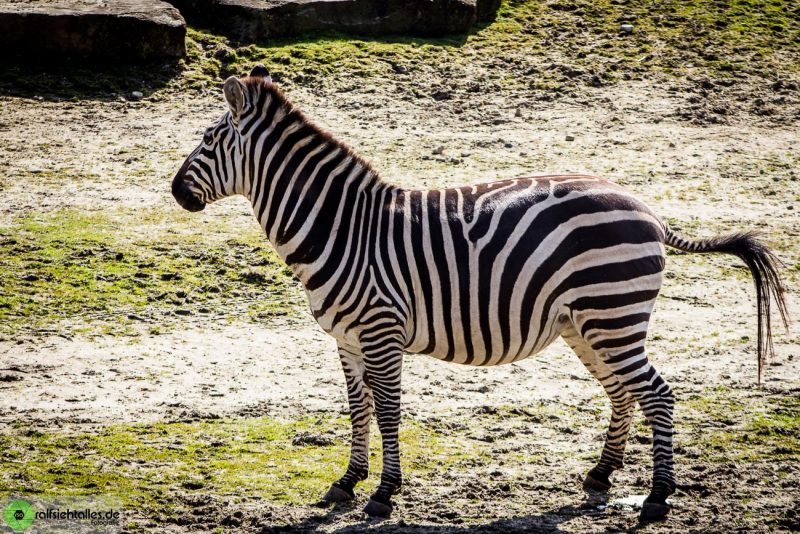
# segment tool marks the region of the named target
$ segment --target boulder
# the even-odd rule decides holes
[[[269,38],[297,36],[322,31],[334,31],[372,36],[406,34],[425,36],[438,36],[465,32],[478,20],[491,20],[499,5],[499,0],[169,0],[192,23],[207,27],[241,41],[255,41]]]
[[[0,0],[0,43],[5,59],[30,59],[58,61],[68,59],[91,61],[136,62],[179,58],[185,55],[185,23],[180,13],[172,6],[161,0]]]

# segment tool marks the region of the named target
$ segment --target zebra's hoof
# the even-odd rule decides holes
[[[670,506],[666,503],[650,502],[645,501],[642,506],[639,518],[641,522],[645,522],[661,520],[667,516],[670,509]]]
[[[612,485],[606,476],[605,480],[601,478],[596,478],[590,474],[587,474],[583,482],[583,489],[586,491],[602,492],[606,492],[610,489]]]
[[[390,516],[393,508],[391,504],[383,503],[373,499],[370,499],[364,509],[364,512],[371,517],[383,517],[385,518]]]
[[[330,503],[338,503],[347,502],[353,500],[355,496],[354,492],[350,491],[350,492],[334,484],[332,485],[323,498],[323,501]]]

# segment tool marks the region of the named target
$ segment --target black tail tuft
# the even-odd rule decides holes
[[[773,298],[777,306],[784,326],[788,331],[789,323],[789,315],[785,298],[785,289],[778,269],[782,263],[767,246],[760,242],[752,232],[743,232],[728,234],[700,240],[688,240],[678,236],[668,227],[665,228],[666,245],[689,252],[704,253],[725,253],[737,256],[748,266],[755,284],[757,294],[758,328],[757,344],[758,356],[758,381],[760,385],[764,365],[767,355],[774,356],[771,326],[771,309]]]

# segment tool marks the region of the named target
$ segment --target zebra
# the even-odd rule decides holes
[[[448,189],[408,190],[384,181],[366,160],[307,118],[281,91],[262,64],[245,77],[225,79],[223,93],[229,109],[205,131],[202,141],[173,176],[172,193],[179,205],[193,213],[224,197],[241,194],[251,202],[254,214],[276,251],[303,284],[313,316],[322,329],[335,338],[346,382],[352,433],[349,463],[343,476],[331,485],[323,499],[330,504],[354,500],[356,485],[368,477],[369,426],[374,411],[382,440],[383,466],[379,485],[363,510],[370,516],[389,516],[393,509],[392,497],[402,486],[398,433],[401,416],[401,369],[404,352],[426,354],[441,360],[475,366],[510,364],[538,353],[561,336],[607,392],[612,408],[606,439],[597,464],[587,474],[582,485],[586,491],[608,491],[612,473],[623,466],[623,456],[635,406],[639,405],[652,429],[653,484],[641,510],[641,520],[662,519],[670,511],[667,499],[676,489],[673,465],[673,390],[647,358],[644,343],[665,266],[665,245],[690,253],[727,253],[741,258],[750,270],[756,286],[758,379],[760,384],[765,357],[773,351],[770,307],[774,301],[786,328],[789,320],[777,257],[750,232],[739,232],[695,241],[681,237],[632,193],[606,179],[578,174],[525,177]]]

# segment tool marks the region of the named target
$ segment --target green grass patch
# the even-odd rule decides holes
[[[434,82],[471,89],[476,82],[489,83],[491,88],[555,88],[575,80],[596,85],[655,71],[683,75],[688,72],[728,77],[734,72],[755,74],[772,78],[781,73],[796,74],[800,67],[800,8],[788,0],[702,0],[635,3],[605,0],[513,1],[504,2],[494,23],[478,25],[468,34],[435,39],[396,36],[370,39],[334,34],[289,40],[274,40],[238,48],[218,65],[223,74],[245,72],[256,62],[263,62],[281,78],[298,82],[341,75],[358,78],[393,77],[393,72],[409,73],[410,87],[400,84],[398,91],[419,92],[414,73],[440,75]],[[196,29],[188,33],[197,46],[189,64],[205,65],[201,50],[218,51],[225,43],[218,37]],[[635,25],[631,35],[619,31],[623,22]],[[205,70],[213,80],[214,68]]]
[[[168,513],[174,516],[180,514],[187,495],[208,495],[259,498],[269,502],[308,505],[320,499],[331,483],[343,474],[349,457],[349,423],[346,417],[319,416],[287,421],[268,418],[206,420],[187,423],[170,423],[115,425],[93,432],[77,432],[24,430],[21,426],[0,435],[0,459],[5,467],[0,474],[0,495],[23,494],[42,496],[57,495],[109,495],[121,499],[126,508],[153,514]],[[479,457],[479,451],[418,422],[406,421],[401,432],[402,460],[406,476],[423,478],[434,472],[440,473]],[[364,485],[364,492],[377,487],[381,464],[379,436],[375,430],[372,437],[371,477]],[[307,444],[309,436],[315,437],[314,445]]]
[[[800,400],[795,396],[771,396],[734,400],[733,401],[723,388],[679,402],[683,409],[699,413],[704,422],[704,429],[689,431],[688,444],[699,449],[705,457],[716,462],[775,460],[787,460],[796,459],[800,453]],[[691,414],[693,419],[699,414]]]
[[[277,505],[310,506],[345,471],[349,451],[349,424],[346,417],[325,414],[288,420],[272,418],[229,418],[166,423],[113,425],[89,431],[71,429],[33,429],[21,424],[10,425],[0,435],[0,497],[13,494],[45,497],[104,495],[120,499],[124,507],[149,519],[179,523],[195,512],[220,520],[219,511],[207,509],[213,505],[223,509],[260,501]],[[561,473],[551,481],[554,460],[568,466],[591,465],[598,457],[603,442],[586,437],[595,432],[599,438],[607,423],[607,410],[551,403],[534,403],[529,405],[490,407],[422,421],[406,418],[401,428],[401,444],[404,478],[429,493],[443,484],[462,484],[467,501],[485,506],[487,497],[516,506],[520,501],[509,501],[509,492],[565,491],[559,484]],[[800,402],[791,395],[745,395],[741,392],[718,387],[678,401],[676,410],[678,461],[689,465],[786,463],[795,461],[800,451]],[[370,478],[358,490],[368,495],[378,484],[381,467],[380,437],[373,423]],[[645,462],[649,452],[649,433],[637,414],[637,427],[627,456]],[[485,510],[477,509],[473,519],[484,517]],[[784,466],[777,476],[787,477]],[[601,398],[591,404],[604,404]]]
[[[200,316],[209,321],[225,321],[234,317],[263,319],[293,313],[304,301],[297,282],[256,226],[235,236],[226,233],[222,223],[215,229],[207,218],[202,224],[180,212],[166,213],[155,210],[116,210],[113,214],[75,210],[62,210],[46,214],[30,214],[15,219],[10,225],[0,228],[0,334],[48,330],[70,333],[134,333],[134,325],[143,323],[158,331],[191,319],[186,316]]]

